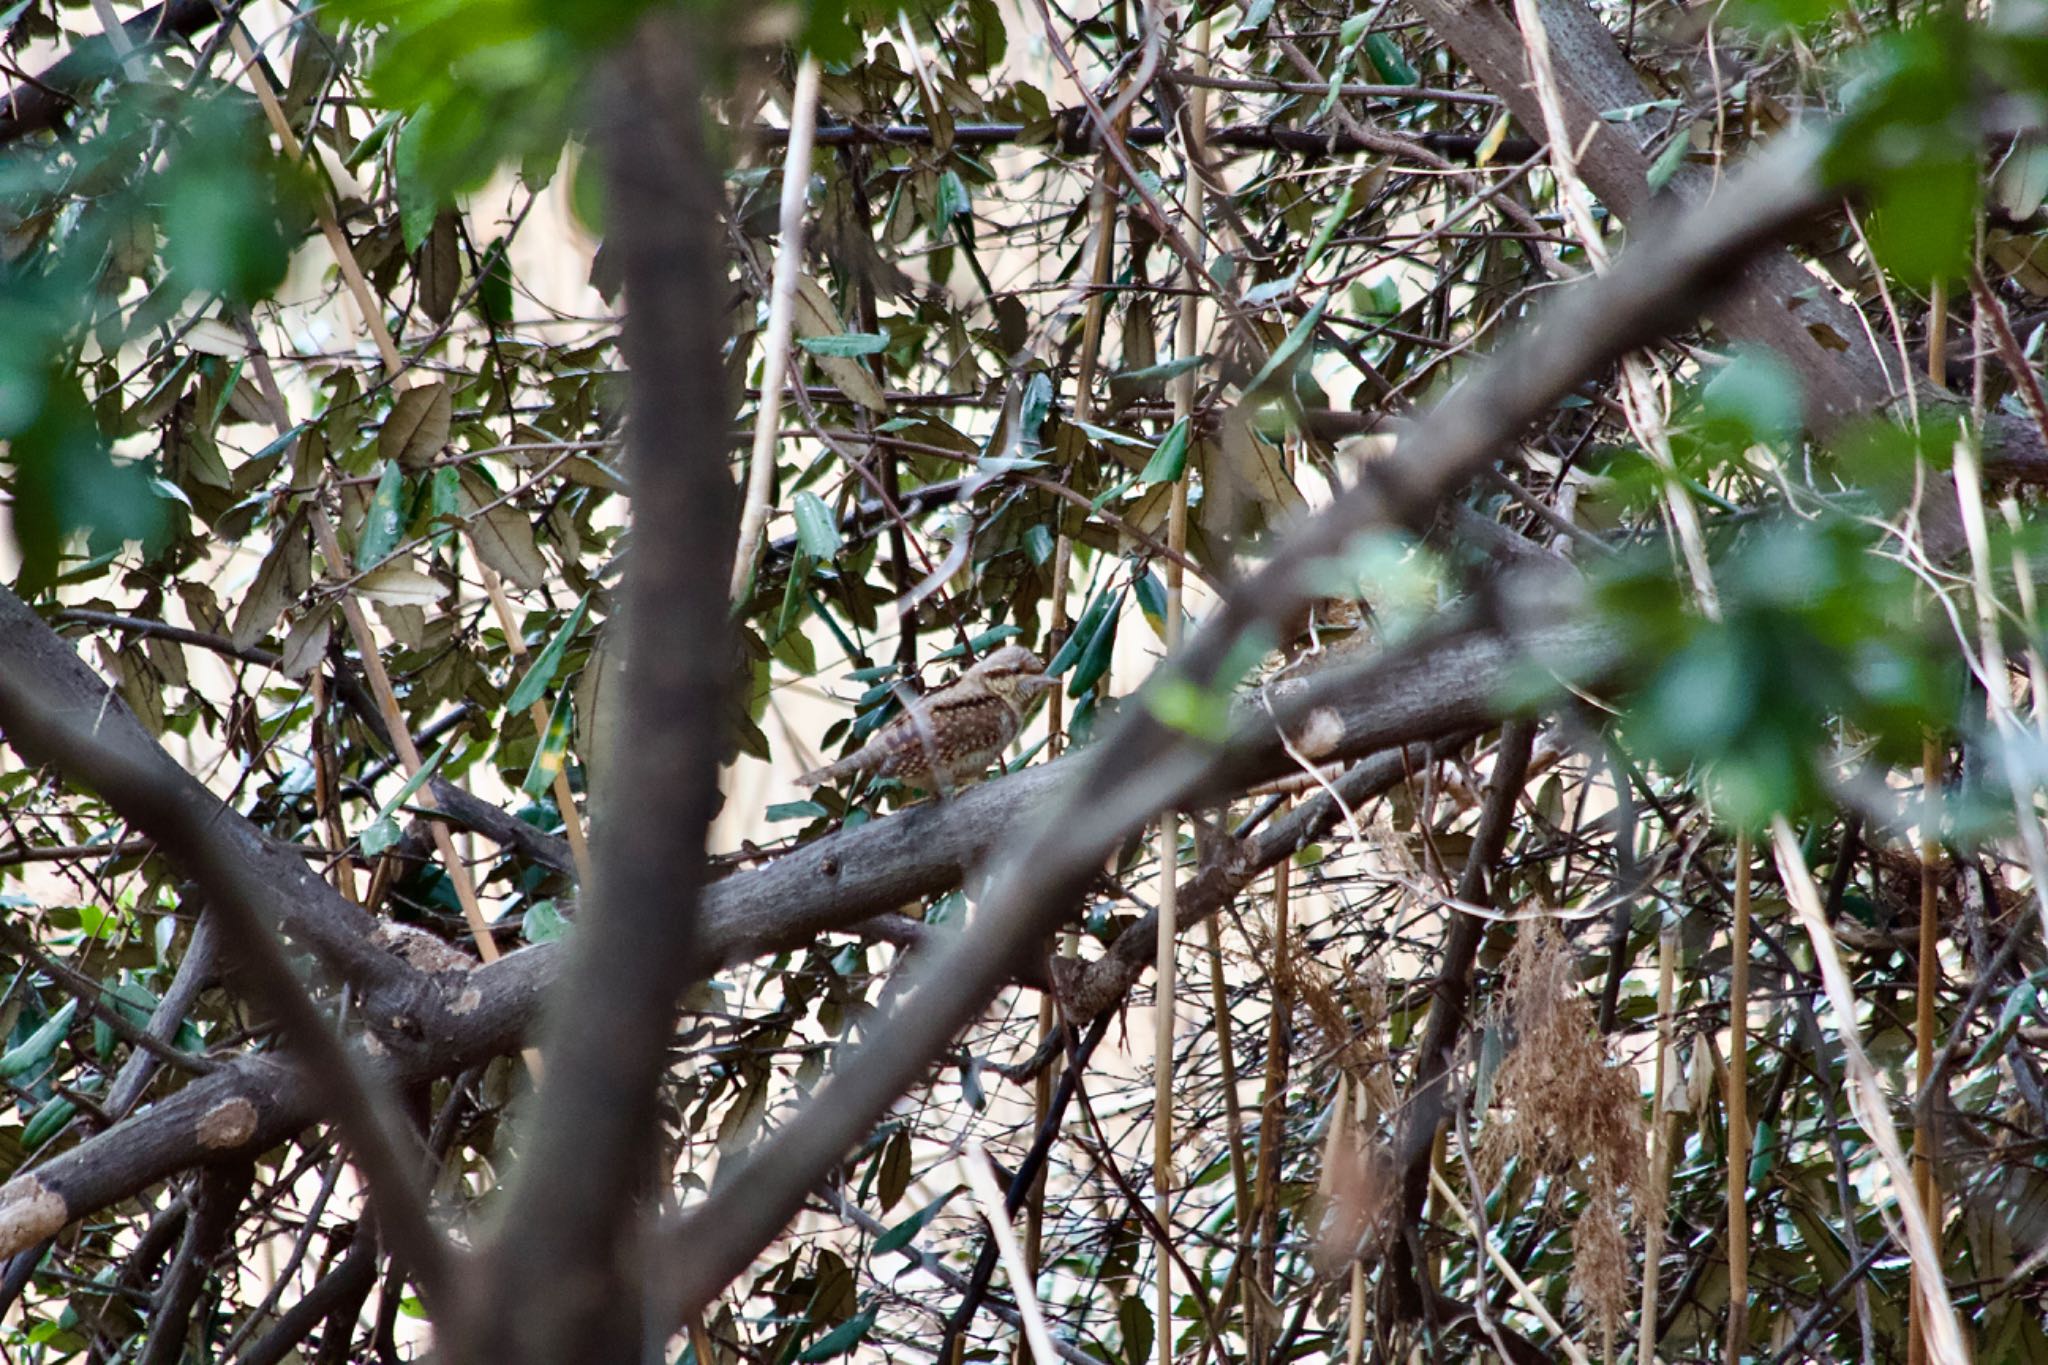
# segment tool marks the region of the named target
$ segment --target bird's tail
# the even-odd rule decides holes
[[[815,788],[833,783],[858,771],[858,754],[808,771],[795,779],[800,786]]]

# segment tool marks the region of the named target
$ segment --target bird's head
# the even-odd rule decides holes
[[[1059,686],[1057,680],[1046,676],[1044,660],[1021,645],[1009,645],[998,649],[976,664],[970,671],[993,693],[1021,711],[1039,692]]]

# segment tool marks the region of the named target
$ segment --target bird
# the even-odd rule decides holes
[[[914,788],[945,791],[980,777],[1016,736],[1033,699],[1041,691],[1059,686],[1057,680],[1045,675],[1045,662],[1023,645],[1008,645],[991,653],[946,687],[916,700],[851,755],[803,774],[797,781],[805,787],[818,787],[860,774],[898,778]]]

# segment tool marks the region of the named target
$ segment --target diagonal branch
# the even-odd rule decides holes
[[[403,998],[401,1022],[446,1015],[437,992],[425,979],[363,939],[350,943],[348,929],[369,926],[370,918],[312,875],[299,858],[266,839],[175,763],[112,692],[16,596],[0,591],[0,727],[13,747],[32,763],[49,763],[97,792],[201,885],[244,967],[237,984],[278,1023],[313,1077],[312,1092],[339,1125],[364,1175],[393,1248],[411,1269],[425,1297],[438,1297],[445,1288],[445,1246],[426,1220],[424,1192],[402,1128],[375,1082],[341,1041],[295,974],[277,936],[297,933],[362,974],[381,1009]],[[45,1202],[37,1215],[47,1219],[54,1210]]]
[[[268,837],[184,770],[149,735],[107,684],[20,599],[0,588],[0,732],[31,763],[50,763],[66,777],[101,794],[108,804],[189,873],[201,856],[233,867],[254,898],[255,911],[289,938],[314,952],[327,968],[362,991],[371,1017],[401,1034],[431,1035],[444,1008],[430,984],[397,959],[370,943],[377,921],[309,870],[299,852]]]
[[[986,1005],[1020,959],[1066,916],[1108,851],[1160,809],[1202,798],[1223,784],[1222,747],[1159,719],[1214,703],[1234,682],[1227,669],[1257,630],[1297,609],[1317,588],[1319,566],[1341,565],[1354,536],[1377,525],[1413,522],[1493,461],[1526,426],[1584,377],[1687,321],[1736,275],[1748,255],[1770,244],[1824,201],[1814,140],[1792,137],[1731,181],[1714,200],[1661,234],[1645,236],[1606,277],[1562,291],[1556,305],[1410,431],[1392,456],[1366,468],[1362,481],[1281,544],[1265,568],[1225,601],[1208,627],[1128,701],[1116,730],[1088,754],[1077,777],[1062,784],[1033,831],[997,862],[970,929],[927,961],[906,993],[909,1004],[878,1024],[863,1047],[797,1116],[757,1149],[745,1167],[671,1228],[659,1323],[679,1323],[751,1262],[797,1212],[821,1172],[843,1157],[895,1098],[917,1081],[938,1051]]]
[[[107,34],[82,39],[63,57],[0,101],[0,146],[54,126],[91,86],[119,68],[121,56]],[[122,26],[130,45],[148,43],[171,37],[187,37],[211,26],[240,6],[209,0],[166,0],[128,19]]]

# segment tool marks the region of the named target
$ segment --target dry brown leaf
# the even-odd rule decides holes
[[[405,560],[393,559],[364,575],[358,581],[358,591],[362,597],[381,604],[394,605],[427,606],[437,604],[446,594],[446,587],[438,580],[413,568]]]
[[[430,466],[448,440],[452,417],[452,397],[445,381],[435,381],[405,391],[399,395],[379,434],[378,454],[381,459],[395,460],[405,469],[416,471]]]
[[[294,523],[278,540],[264,559],[237,612],[230,637],[238,647],[247,648],[270,632],[284,610],[311,585],[310,541]]]
[[[811,338],[844,335],[847,330],[829,296],[817,282],[808,276],[801,276],[798,281],[793,321],[797,335],[802,338]],[[814,355],[809,357],[851,399],[876,412],[886,412],[888,408],[882,390],[873,375],[858,358],[843,356]]]
[[[319,663],[326,651],[332,628],[332,611],[330,606],[323,606],[302,616],[291,628],[282,651],[281,669],[288,678],[302,679]]]
[[[478,556],[493,569],[523,589],[534,590],[542,586],[549,572],[549,563],[537,543],[531,522],[517,507],[507,503],[490,506],[500,495],[476,471],[466,468],[459,473],[462,515],[469,520],[471,534]]]

